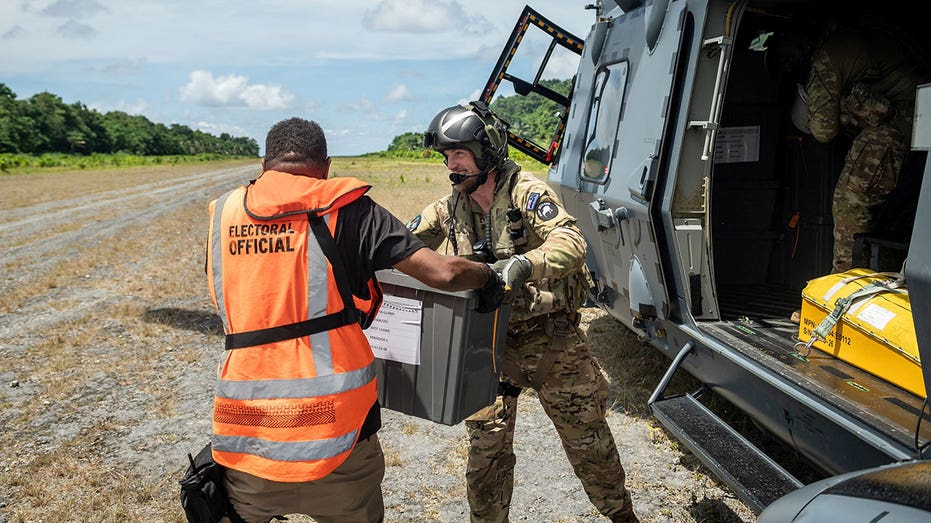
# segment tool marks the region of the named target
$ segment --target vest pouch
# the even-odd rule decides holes
[[[213,461],[211,446],[209,442],[194,458],[188,453],[189,466],[184,476],[179,482],[181,487],[180,496],[181,504],[188,522],[193,523],[218,523],[223,516],[228,516],[231,522],[236,523],[244,522],[235,512],[229,504],[223,484],[223,467]]]
[[[542,279],[536,282],[528,283],[525,287],[526,305],[531,317],[560,311],[576,311],[585,303],[585,293],[587,288],[585,284],[585,274],[579,272],[568,277],[555,280]]]

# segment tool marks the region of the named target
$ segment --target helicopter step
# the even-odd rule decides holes
[[[714,414],[691,395],[682,395],[656,401],[650,405],[653,415],[707,467],[733,490],[741,500],[757,513],[782,496],[804,485]]]

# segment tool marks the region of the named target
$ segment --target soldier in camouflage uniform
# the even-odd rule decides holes
[[[546,184],[530,174],[521,173],[518,165],[507,158],[506,126],[480,102],[446,108],[434,118],[425,134],[425,145],[444,154],[454,188],[452,194],[436,201],[409,222],[408,227],[432,249],[493,263],[510,287],[511,313],[497,402],[465,420],[470,442],[466,475],[472,522],[508,522],[515,461],[513,442],[518,393],[524,388],[533,388],[561,438],[566,454],[593,505],[613,522],[637,522],[616,445],[606,421],[607,382],[590,353],[586,335],[578,329],[579,312],[591,280],[584,264],[586,243],[574,220]]]
[[[871,22],[858,27],[835,26],[812,55],[812,61],[806,89],[809,112],[808,127],[813,137],[820,142],[830,142],[842,131],[852,132],[855,136],[845,161],[833,198],[834,242],[833,272],[842,272],[852,268],[854,233],[873,231],[874,216],[895,186],[909,145],[912,126],[916,86],[931,79],[919,60],[908,49],[903,39]]]

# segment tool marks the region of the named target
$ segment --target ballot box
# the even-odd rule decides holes
[[[447,425],[455,425],[470,415],[494,402],[497,392],[499,367],[505,343],[506,329],[510,310],[508,304],[491,313],[479,313],[474,310],[477,300],[475,291],[452,292],[437,290],[395,270],[377,271],[385,299],[372,325],[365,332],[374,351],[379,401],[384,408]]]

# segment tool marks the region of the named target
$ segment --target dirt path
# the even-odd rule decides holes
[[[184,521],[177,503],[177,484],[187,452],[198,450],[209,436],[209,417],[215,364],[221,353],[221,332],[207,297],[203,276],[203,247],[207,202],[258,174],[256,164],[116,172],[0,177],[0,384],[0,523],[51,521]],[[598,310],[587,310],[583,318],[595,350],[612,380],[613,406],[609,421],[621,451],[637,510],[644,522],[752,522],[755,516],[653,424],[644,405],[666,362]],[[380,434],[388,462],[384,488],[388,521],[468,521],[463,478],[465,447],[463,426],[447,427],[384,410],[384,427]],[[570,468],[552,428],[535,399],[528,394],[521,399],[516,446],[518,461],[512,520],[536,522],[602,521],[587,500]],[[343,174],[353,174],[351,163],[339,165]]]

